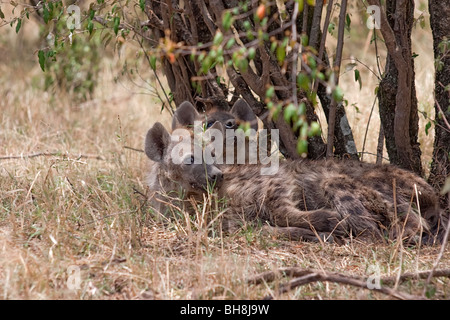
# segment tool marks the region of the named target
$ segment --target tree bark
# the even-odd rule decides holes
[[[414,0],[387,0],[386,5],[386,11],[381,10],[381,30],[388,52],[385,72],[378,91],[381,121],[386,139],[386,145],[391,163],[422,175],[421,152],[418,140],[418,114],[417,101],[414,82],[415,77],[411,46],[411,33],[414,20]],[[377,5],[381,8],[379,0],[369,0],[370,5]]]
[[[339,76],[342,58],[342,54],[344,43],[344,38],[345,20],[347,9],[347,0],[342,0],[339,18],[338,40],[336,52],[336,57],[334,62],[335,82],[336,87],[339,83]],[[335,136],[336,118],[336,111],[338,102],[332,99],[329,110],[328,121],[328,133],[327,150],[326,157],[331,159],[334,155]]]
[[[436,115],[435,136],[431,173],[429,179],[430,184],[439,190],[441,190],[447,177],[450,175],[450,128],[447,124],[450,123],[450,109],[449,105],[450,97],[449,87],[450,81],[450,49],[448,46],[441,51],[440,45],[444,40],[450,40],[450,5],[444,1],[434,0],[429,0],[430,23],[432,27],[434,55],[436,63],[435,90],[435,111]],[[448,208],[448,199],[445,195],[441,197],[441,201],[444,208]]]
[[[341,157],[341,158],[346,157],[357,160],[359,159],[354,139],[352,130],[349,124],[344,105],[341,103],[336,104],[335,117],[334,140],[334,156]],[[318,51],[318,58],[321,63],[321,68],[330,68],[330,62],[325,51],[325,43],[327,35],[327,30],[333,6],[333,2],[332,0],[328,2],[327,12],[323,28],[323,33],[320,29],[320,23],[324,0],[318,0],[315,5],[310,35],[310,45]],[[330,96],[327,92],[327,88],[317,81],[314,85],[314,90],[317,94],[321,103],[327,122],[330,123],[329,118],[331,104],[332,100]]]

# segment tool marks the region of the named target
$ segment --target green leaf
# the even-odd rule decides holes
[[[38,55],[39,63],[42,70],[43,71],[45,72],[45,60],[46,62],[45,52],[43,50],[39,50]]]
[[[335,24],[334,23],[330,23],[328,27],[328,31],[331,35],[332,34],[335,28]]]
[[[248,53],[248,57],[251,61],[252,60],[255,58],[256,53],[256,49],[252,47],[250,49],[249,47]]]
[[[350,31],[351,19],[349,14],[347,12],[346,19],[346,28],[349,32]]]
[[[149,59],[150,65],[153,70],[156,70],[156,56],[150,56]]]
[[[321,129],[319,123],[318,123],[314,121],[312,122],[311,122],[309,131],[308,136],[312,137],[313,136],[319,136],[321,133]]]
[[[308,149],[308,144],[307,140],[299,140],[297,144],[297,150],[298,154],[303,156],[307,153]]]
[[[303,73],[299,73],[297,77],[297,83],[298,87],[306,91],[307,90],[309,90],[310,82],[309,76]]]
[[[292,128],[294,131],[298,131],[298,129],[304,125],[304,121],[303,118],[300,118],[299,120],[295,122]]]
[[[50,13],[47,6],[46,7],[44,3],[43,8],[43,18],[45,23],[48,24],[48,22],[50,17]]]
[[[292,118],[297,114],[297,108],[291,103],[285,108],[284,113],[284,118],[287,123],[289,123]]]
[[[361,76],[359,70],[355,69],[354,71],[355,75],[355,81],[358,81],[359,82],[360,90],[362,89],[362,83]]]
[[[115,16],[113,22],[114,20],[114,24],[113,29],[116,35],[118,34],[119,27],[120,23],[120,17]]]
[[[300,115],[305,115],[306,113],[306,104],[303,102],[299,104],[298,107],[297,114]]]
[[[225,31],[228,31],[230,29],[234,19],[233,20],[232,13],[230,11],[226,11],[224,15],[223,14],[222,25]]]
[[[308,35],[304,34],[301,35],[301,40],[302,46],[307,46],[309,42],[309,38]]]
[[[223,33],[219,31],[218,30],[213,40],[213,45],[217,46],[221,44],[223,40]]]
[[[285,59],[286,55],[286,51],[284,47],[282,46],[278,46],[276,49],[276,56],[278,61],[280,65],[282,65]]]
[[[427,136],[429,132],[429,128],[430,129],[432,125],[431,122],[428,122],[425,127],[425,132]]]
[[[333,92],[333,97],[336,102],[341,102],[343,100],[344,94],[343,90],[338,85]]]
[[[21,27],[22,21],[19,17],[16,27],[16,33],[18,33]]]
[[[296,1],[298,4],[298,8],[299,12],[303,12],[304,6],[304,1],[302,0],[296,0]]]
[[[270,86],[266,91],[266,98],[270,99],[274,96],[275,90],[276,89],[272,86]]]
[[[139,0],[139,5],[142,11],[145,12],[145,0]]]
[[[317,64],[316,60],[313,56],[309,55],[308,54],[307,60],[308,64],[313,70],[317,68]]]
[[[94,24],[93,26],[93,24],[92,20],[89,20],[87,28],[89,32],[89,34],[92,34]]]
[[[5,16],[1,9],[1,6],[0,9],[0,18],[3,19],[5,18]]]
[[[227,50],[231,48],[235,43],[235,39],[234,38],[230,38],[232,39],[229,39],[225,47]]]
[[[247,72],[249,63],[248,64],[248,60],[246,58],[242,58],[238,60],[237,65],[238,68],[241,73],[244,72],[244,73]]]
[[[272,53],[275,52],[276,49],[278,44],[277,43],[276,41],[273,41],[271,44],[270,50]]]
[[[201,67],[201,72],[206,75],[211,68],[213,63],[214,62],[212,57],[210,56],[212,55],[208,55],[202,62]]]

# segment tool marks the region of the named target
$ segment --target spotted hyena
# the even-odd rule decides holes
[[[214,165],[208,165],[203,161],[199,164],[195,164],[194,155],[191,150],[193,138],[193,132],[183,129],[175,130],[171,135],[161,123],[157,122],[148,130],[145,140],[145,153],[150,160],[147,178],[147,183],[150,193],[150,202],[153,209],[164,215],[169,208],[167,206],[174,198],[177,206],[182,207],[181,201],[188,201],[192,199],[199,201],[203,200],[203,194],[208,191],[208,187],[221,182],[223,176],[221,170]]]
[[[242,222],[259,220],[266,223],[266,229],[275,234],[286,235],[293,239],[315,240],[318,236],[339,238],[344,237],[355,237],[375,239],[389,238],[394,239],[401,237],[408,240],[416,239],[419,234],[435,235],[442,226],[438,198],[433,188],[421,178],[408,171],[389,165],[377,165],[351,161],[282,161],[275,175],[261,175],[264,165],[219,165],[215,163],[196,163],[187,138],[184,142],[188,151],[184,158],[189,160],[179,164],[169,163],[173,160],[169,155],[179,142],[179,139],[170,139],[170,135],[158,125],[158,130],[148,131],[146,142],[146,153],[149,158],[158,163],[157,169],[153,169],[149,183],[152,190],[163,190],[182,189],[185,194],[199,198],[201,193],[207,191],[208,181],[213,181],[219,196],[227,200],[228,210],[224,217],[223,226],[230,232],[236,230]],[[173,123],[174,128],[186,126],[199,117],[187,103],[177,108],[176,119]],[[209,127],[225,133],[227,119],[221,118]],[[188,129],[189,135],[192,139],[193,131]]]

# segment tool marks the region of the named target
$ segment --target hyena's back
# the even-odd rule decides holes
[[[259,166],[242,168],[238,166],[224,168],[225,181],[221,193],[229,197],[230,219],[234,219],[240,215],[248,219],[257,217],[268,221],[272,225],[289,228],[296,228],[340,235],[368,236],[372,238],[381,238],[387,235],[395,239],[399,234],[410,239],[421,230],[427,230],[427,223],[417,214],[417,210],[411,208],[412,192],[415,189],[407,190],[414,180],[420,191],[419,203],[426,210],[436,207],[436,198],[434,190],[420,178],[413,175],[409,176],[402,170],[395,168],[354,163],[350,162],[308,161],[287,161],[280,164],[279,172],[274,176],[259,176]],[[393,179],[398,179],[397,195],[393,196],[393,190],[390,186]],[[409,183],[401,189],[399,184]],[[385,180],[379,180],[382,175]]]
[[[404,206],[408,208],[396,208],[400,211],[406,211],[411,207],[419,213],[427,222],[432,233],[442,233],[443,229],[442,222],[446,225],[444,220],[443,211],[439,206],[439,198],[435,189],[422,178],[411,172],[397,167],[393,165],[381,164],[371,164],[354,161],[346,161],[344,165],[330,162],[326,165],[339,167],[341,172],[363,182],[369,187],[381,193],[385,199],[393,202],[394,196],[397,200],[397,204]]]

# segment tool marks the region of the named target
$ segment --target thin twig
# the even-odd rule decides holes
[[[368,135],[368,131],[370,124],[371,118],[373,114],[374,108],[376,104],[377,98],[377,96],[376,96],[373,102],[371,110],[369,116],[365,132],[364,136],[362,149],[361,156],[361,161],[363,161],[363,156],[365,148],[367,136]]]
[[[442,118],[444,122],[448,128],[449,130],[450,128],[450,123],[447,121],[445,113],[441,107],[436,97],[434,99],[437,107],[438,107],[439,110],[442,115]],[[444,86],[440,83],[440,84],[442,87]],[[437,115],[436,118],[438,117]],[[444,88],[445,90],[445,87]]]
[[[80,223],[78,224],[78,228],[84,227],[91,224],[98,222],[111,217],[120,215],[125,214],[129,214],[134,213],[137,211],[135,210],[127,210],[119,212],[118,212],[100,217],[88,222],[82,224]]]
[[[55,156],[70,159],[70,158],[78,160],[82,158],[101,160],[107,160],[103,157],[98,155],[80,154],[77,155],[73,154],[64,154],[60,152],[39,152],[41,153],[15,155],[9,156],[0,156],[0,160],[21,159],[28,159],[38,157],[48,157]]]
[[[123,148],[131,150],[138,152],[144,153],[144,150],[140,149],[127,146],[123,146]]]

